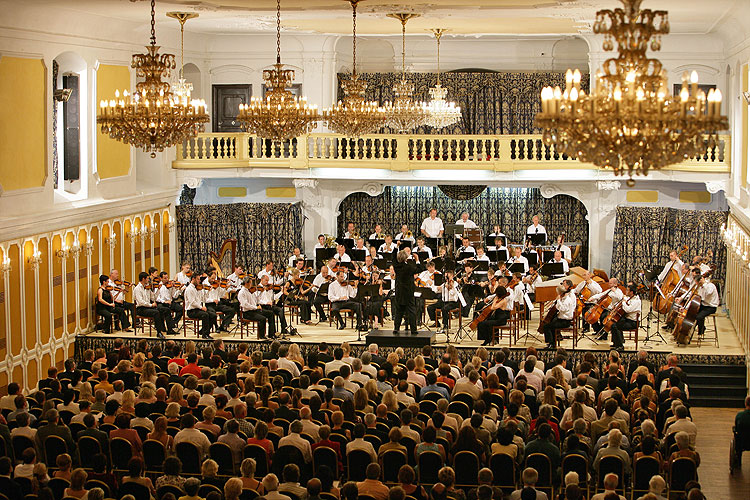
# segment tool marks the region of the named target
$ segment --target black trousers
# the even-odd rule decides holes
[[[636,321],[628,319],[624,317],[617,322],[613,325],[611,329],[612,333],[612,341],[615,347],[624,347],[624,339],[623,330],[633,330],[637,325]]]
[[[296,306],[299,308],[299,316],[301,321],[305,322],[310,321],[312,313],[312,307],[310,301],[306,300],[298,299],[289,299],[286,304]]]
[[[123,329],[127,328],[130,326],[126,311],[122,308],[107,306],[97,302],[96,309],[97,315],[101,316],[104,320],[103,333],[111,333],[113,317],[118,317]]]
[[[440,308],[441,312],[443,325],[444,328],[448,328],[449,323],[450,311],[462,307],[458,301],[452,301],[444,302],[440,299],[426,308],[429,316],[432,321],[436,321],[436,310]]]
[[[594,324],[593,327],[596,332],[601,331],[602,339],[606,340],[608,336],[608,332],[603,330],[603,326],[604,321],[609,314],[611,310],[605,309],[600,316],[599,321]]]
[[[135,320],[136,310],[135,304],[131,302],[124,301],[122,302],[115,302],[115,306],[123,309],[130,314],[130,321],[129,325],[134,324]],[[122,329],[126,328],[124,325]]]
[[[320,294],[316,294],[313,300],[313,305],[318,314],[319,320],[322,321],[328,320],[323,307],[328,301],[328,297]]]
[[[216,317],[214,321],[214,326],[216,326],[216,322],[218,318],[217,311],[223,313],[223,317],[221,325],[221,328],[227,329],[231,322],[235,314],[235,309],[232,307],[226,304],[207,303],[206,306],[209,310],[213,310]]]
[[[182,312],[182,306],[173,302],[171,304],[161,303],[157,303],[157,307],[161,312],[165,320],[168,329],[173,330]]]
[[[345,323],[341,316],[340,311],[342,309],[351,309],[355,313],[357,320],[357,327],[362,326],[362,308],[360,303],[353,300],[349,300],[345,301],[331,302],[331,316],[336,320],[337,324]]]
[[[215,312],[207,307],[205,312],[201,309],[192,309],[187,311],[187,316],[192,319],[199,319],[201,322],[201,328],[199,334],[205,337],[209,336],[211,329],[212,325],[214,325],[216,321],[216,316]]]
[[[265,314],[264,315],[262,310],[255,310],[251,311],[246,311],[241,314],[244,319],[256,321],[258,326],[257,335],[259,339],[263,339],[266,337],[266,333],[268,320]],[[272,316],[271,318],[271,324],[275,324]]]
[[[413,333],[417,332],[416,315],[416,307],[413,298],[405,303],[399,303],[396,301],[392,301],[394,321],[394,330],[399,331],[403,318],[408,325],[411,332]]]
[[[545,341],[549,344],[555,346],[556,344],[556,330],[570,327],[572,321],[570,320],[561,319],[556,317],[544,326]]]
[[[141,306],[136,308],[136,312],[138,316],[142,316],[146,317],[153,318],[154,322],[157,332],[162,333],[166,331],[164,317],[161,310],[158,309],[158,307],[151,307]]]
[[[279,317],[280,323],[282,330],[286,330],[287,326],[287,322],[285,317],[283,308],[278,306],[272,305],[261,305],[261,310],[271,312],[275,316]],[[275,322],[273,331],[275,335],[275,333]]]
[[[703,335],[705,332],[705,318],[710,315],[715,313],[717,309],[716,307],[710,306],[701,305],[698,312],[696,316],[696,322],[699,334],[699,335]]]
[[[489,318],[479,323],[477,327],[477,338],[486,341],[491,340],[493,327],[506,325],[508,320],[510,317],[510,311],[504,310],[497,310],[491,314]]]

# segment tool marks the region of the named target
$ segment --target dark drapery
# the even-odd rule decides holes
[[[386,188],[382,194],[372,197],[365,193],[354,193],[345,198],[340,205],[338,223],[339,234],[343,234],[346,223],[351,221],[365,234],[370,234],[376,223],[381,223],[386,234],[396,235],[399,231],[401,224],[407,224],[410,230],[417,233],[422,222],[429,214],[429,210],[434,207],[444,224],[453,223],[460,218],[463,211],[469,212],[471,218],[487,235],[495,224],[499,224],[511,242],[522,242],[527,228],[534,214],[540,214],[542,223],[551,239],[561,232],[566,232],[566,241],[577,241],[582,243],[582,249],[573,264],[587,267],[589,229],[586,209],[582,202],[568,195],[559,195],[545,199],[538,188],[487,188],[476,198],[464,201],[454,200],[445,195],[438,187],[424,186],[392,186]]]
[[[180,205],[176,207],[177,223],[177,233],[180,249],[180,260],[188,262],[195,268],[202,270],[207,263],[210,251],[217,252],[225,239],[237,238],[237,262],[255,274],[267,259],[271,259],[279,266],[285,269],[288,256],[292,254],[293,248],[300,245],[302,230],[302,212],[299,204],[237,203],[217,205]]]
[[[653,207],[617,207],[613,246],[612,275],[625,280],[633,280],[637,278],[637,273],[645,269],[662,269],[672,249],[681,249],[685,244],[689,247],[682,258],[687,263],[696,255],[704,255],[708,249],[713,250],[715,267],[714,280],[723,281],[725,273],[726,255],[720,232],[721,225],[727,221],[728,211],[681,210],[672,208]]]
[[[454,101],[462,109],[462,120],[451,126],[436,130],[426,127],[417,128],[416,133],[457,134],[529,134],[540,133],[539,129],[534,127],[534,117],[541,109],[540,91],[546,86],[556,86],[565,87],[565,74],[560,72],[457,72],[441,74],[441,85],[449,90],[448,100]],[[401,72],[392,73],[366,73],[359,76],[369,84],[365,98],[383,103],[394,100],[393,87],[401,78]],[[430,101],[429,89],[436,84],[436,75],[429,73],[409,73],[406,78],[415,86],[415,100]],[[589,76],[584,74],[581,81],[581,88],[589,93]],[[339,74],[339,100],[344,96],[340,86],[341,79],[349,74]]]

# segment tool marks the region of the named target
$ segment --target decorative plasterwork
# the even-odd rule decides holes
[[[561,194],[561,189],[557,185],[551,184],[544,184],[540,186],[540,192],[544,198],[551,198],[558,194]]]
[[[718,193],[720,191],[726,191],[726,181],[705,181],[706,188],[709,193],[714,194]]]
[[[191,189],[196,189],[202,185],[203,179],[201,178],[189,177],[187,177],[183,179],[183,183],[189,187]]]
[[[305,188],[316,189],[318,185],[318,181],[315,179],[308,179],[302,178],[304,179],[294,179],[293,181],[295,189]]]
[[[604,180],[606,181],[597,181],[597,187],[599,191],[618,191],[621,187],[621,182],[616,180],[612,181]]]
[[[384,185],[380,183],[371,182],[363,185],[361,191],[367,194],[372,197],[380,195],[384,189]]]

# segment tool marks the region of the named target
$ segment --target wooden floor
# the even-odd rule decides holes
[[[733,476],[729,474],[729,450],[735,416],[739,410],[722,408],[692,408],[691,412],[693,420],[699,429],[696,441],[696,450],[701,454],[701,464],[698,470],[700,484],[703,492],[708,499],[750,499],[750,452],[745,452],[741,470],[736,470]]]

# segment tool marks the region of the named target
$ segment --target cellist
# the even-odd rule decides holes
[[[584,307],[581,314],[585,314],[592,304],[588,300],[593,296],[602,293],[602,287],[594,280],[592,275],[589,271],[585,271],[583,275],[584,280],[577,285],[575,289],[575,294],[579,296],[584,302]],[[583,328],[584,333],[588,332],[590,328],[590,325],[584,321]]]
[[[663,282],[666,277],[671,269],[676,270],[681,279],[683,275],[683,269],[684,263],[679,257],[679,253],[675,250],[671,250],[669,256],[670,260],[666,263],[662,271],[658,276],[659,282]]]
[[[636,319],[641,310],[641,300],[637,293],[637,286],[634,284],[629,284],[626,290],[626,297],[621,304],[623,315],[611,328],[612,334],[612,349],[621,350],[624,348],[624,341],[623,330],[633,330],[637,325]]]
[[[545,340],[547,343],[546,349],[550,349],[556,346],[556,330],[570,327],[572,321],[575,313],[577,302],[575,294],[571,292],[573,288],[571,281],[566,279],[557,288],[557,292],[558,296],[555,302],[557,313],[553,319],[544,325]]]
[[[512,308],[512,299],[509,294],[507,288],[499,285],[496,290],[495,296],[490,305],[486,306],[492,310],[488,317],[477,325],[477,338],[483,340],[482,346],[489,345],[492,340],[492,330],[494,326],[504,326],[510,317],[509,303]]]
[[[696,321],[699,337],[704,335],[705,331],[705,318],[710,315],[715,313],[720,303],[720,298],[715,284],[707,278],[701,277],[698,283],[698,292],[697,292],[701,299],[701,304],[696,317]]]
[[[597,331],[602,330],[602,325],[606,317],[620,300],[622,300],[624,296],[623,292],[619,288],[619,280],[616,278],[610,278],[609,283],[610,287],[606,290],[589,298],[588,302],[590,302],[594,304],[598,302],[606,296],[609,296],[611,300],[602,313],[598,321],[593,325],[596,332]],[[606,340],[608,335],[606,331],[602,331],[601,335],[598,338],[598,340]]]

